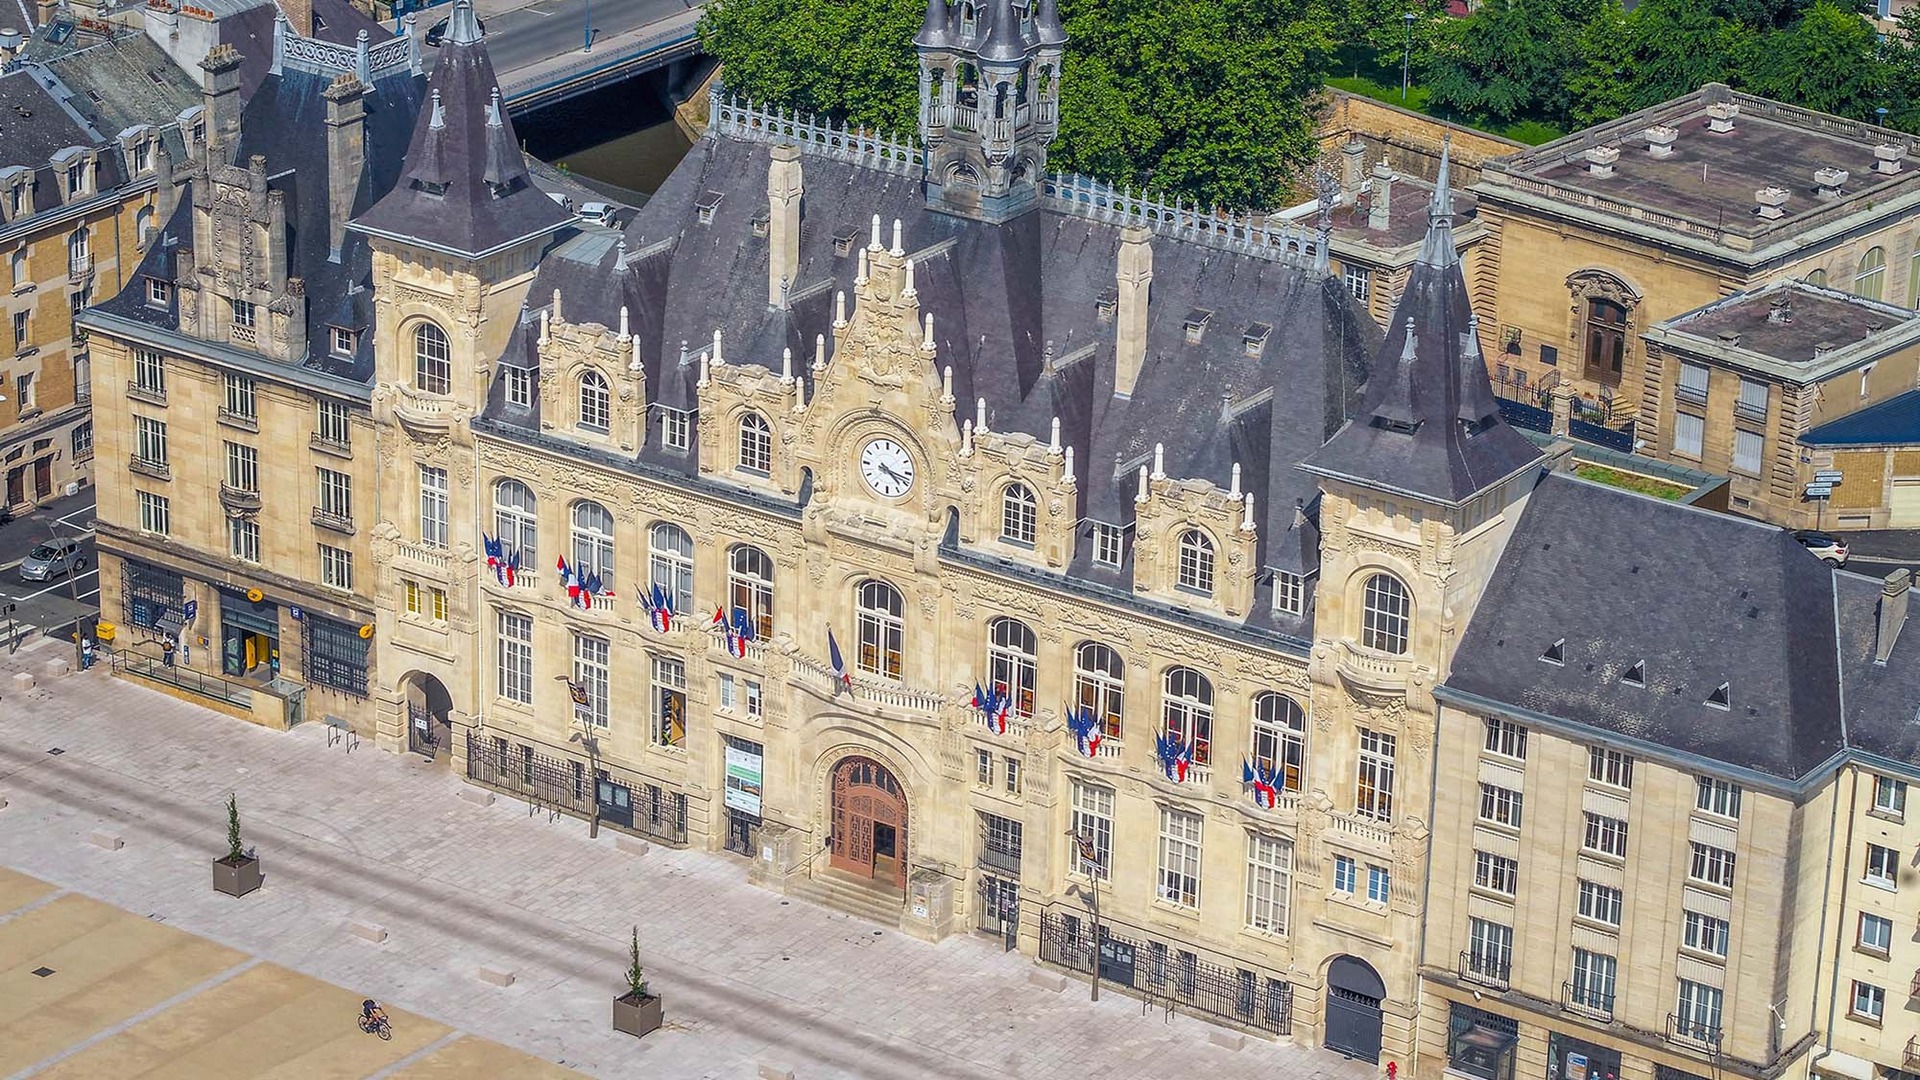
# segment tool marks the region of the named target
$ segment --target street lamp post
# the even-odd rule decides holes
[[[1092,971],[1091,1002],[1099,1001],[1101,948],[1103,938],[1099,907],[1099,881],[1104,869],[1090,831],[1084,827],[1073,834],[1079,858],[1092,869],[1088,870],[1092,920],[1093,953],[1091,964]]]
[[[581,743],[589,758],[588,796],[589,804],[589,839],[597,839],[599,817],[598,810],[598,740],[593,732],[591,718],[583,712],[581,696],[572,679],[565,675],[556,675],[554,679],[568,683],[570,703],[574,706],[574,720],[581,729],[570,733],[568,741]]]
[[[66,572],[70,601],[77,606],[77,585],[74,574],[78,548],[76,547],[74,555],[70,555],[66,562]],[[81,639],[82,635],[79,615],[75,613],[72,636],[75,650],[74,667],[76,671],[82,668],[83,656]],[[56,521],[49,521],[48,526],[53,539],[58,540],[59,535]]]
[[[1417,15],[1412,12],[1406,12],[1403,16],[1406,31],[1405,38],[1405,50],[1403,54],[1403,104],[1407,101],[1410,87],[1410,68],[1411,32]]]

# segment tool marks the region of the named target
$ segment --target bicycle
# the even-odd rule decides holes
[[[358,1024],[360,1030],[365,1033],[376,1034],[383,1040],[390,1040],[392,1036],[391,1025],[387,1017],[383,1013],[371,1016],[363,1015],[359,1017]]]

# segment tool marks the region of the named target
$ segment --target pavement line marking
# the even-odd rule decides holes
[[[254,957],[217,974],[122,1021],[15,1073],[9,1080],[23,1080],[127,1030],[264,963],[263,959]]]
[[[16,568],[24,562],[24,557],[4,563],[0,563],[0,572],[2,572]]]
[[[364,1080],[384,1080],[464,1037],[468,1034],[458,1030],[452,1030],[430,1043],[394,1062],[388,1066],[367,1076]]]
[[[65,590],[69,588],[66,578],[63,577],[60,582],[48,586],[36,592],[14,597],[15,600],[24,601],[31,600],[57,590]],[[95,576],[98,572],[97,567],[72,576],[75,581]]]
[[[39,898],[11,911],[0,914],[0,925],[45,906],[61,898],[72,894],[70,890],[57,888],[54,892]]]

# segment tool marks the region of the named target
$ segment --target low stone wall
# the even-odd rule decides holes
[[[1356,138],[1368,146],[1368,164],[1386,152],[1395,171],[1432,181],[1437,171],[1443,140],[1450,134],[1454,185],[1461,188],[1478,180],[1481,163],[1528,148],[1523,143],[1333,88],[1326,88],[1320,111],[1318,134],[1323,150],[1337,155],[1339,148]]]

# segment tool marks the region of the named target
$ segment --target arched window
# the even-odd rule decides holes
[[[150,206],[143,206],[136,212],[136,231],[137,243],[144,246],[152,233],[155,217],[154,207]]]
[[[83,225],[69,235],[69,248],[70,268],[75,274],[84,273],[87,267],[90,254],[90,239],[88,229]]]
[[[1192,745],[1192,759],[1195,764],[1207,765],[1210,755],[1211,725],[1213,714],[1213,691],[1209,680],[1195,669],[1175,666],[1165,673],[1163,692],[1163,731],[1179,743]]]
[[[1306,737],[1305,714],[1297,702],[1282,694],[1267,692],[1257,696],[1253,701],[1251,757],[1263,768],[1274,770],[1278,775],[1277,787],[1285,791],[1301,791]]]
[[[437,324],[422,321],[414,330],[415,386],[420,391],[436,394],[448,394],[451,387],[451,351],[448,336]]]
[[[1124,665],[1117,651],[1102,643],[1089,641],[1079,644],[1075,651],[1075,682],[1074,699],[1077,706],[1089,709],[1097,719],[1107,737],[1118,738],[1122,735],[1124,715]]]
[[[1362,644],[1368,648],[1397,655],[1405,653],[1408,642],[1410,602],[1405,586],[1396,578],[1385,574],[1374,574],[1367,579],[1364,587],[1361,634]]]
[[[611,412],[611,396],[605,379],[597,372],[589,370],[582,374],[579,381],[579,404],[578,423],[581,428],[603,433],[610,430]]]
[[[688,532],[672,523],[658,523],[651,529],[649,541],[650,584],[658,585],[669,597],[674,611],[684,615],[692,613],[693,603],[693,544]]]
[[[1206,535],[1197,529],[1190,529],[1181,534],[1178,545],[1177,585],[1182,588],[1211,595],[1214,587],[1215,558],[1213,544]]]
[[[1003,617],[992,620],[989,625],[988,664],[990,681],[995,688],[1009,694],[1014,713],[1024,718],[1033,716],[1037,671],[1037,640],[1031,629],[1017,620]]]
[[[533,491],[523,482],[513,479],[500,479],[494,487],[495,532],[507,555],[517,552],[521,558],[521,564],[530,573],[537,566],[534,557],[537,551],[537,502]]]
[[[1026,486],[1017,482],[1009,484],[1004,490],[1000,536],[1004,540],[1020,544],[1030,545],[1035,542],[1037,530],[1037,504],[1034,496]]]
[[[762,474],[770,473],[772,462],[772,445],[770,428],[766,420],[758,413],[748,412],[741,417],[739,432],[739,461],[741,469]]]
[[[1884,292],[1885,270],[1885,251],[1877,246],[1868,250],[1861,258],[1854,281],[1853,291],[1860,296],[1876,300],[1882,299]]]
[[[583,579],[590,574],[598,574],[603,588],[611,588],[614,580],[614,519],[612,514],[597,502],[581,501],[574,504],[572,511],[572,566]]]
[[[1827,271],[1823,268],[1810,271],[1806,276],[1804,280],[1811,285],[1825,287],[1828,283],[1828,276]]]
[[[893,679],[901,676],[903,645],[903,601],[899,592],[885,582],[870,579],[859,586],[857,592],[857,665],[863,671]]]
[[[735,611],[744,611],[758,639],[764,640],[773,633],[773,601],[774,565],[772,559],[760,549],[747,545],[737,545],[731,550],[729,558],[729,588],[730,606]]]

